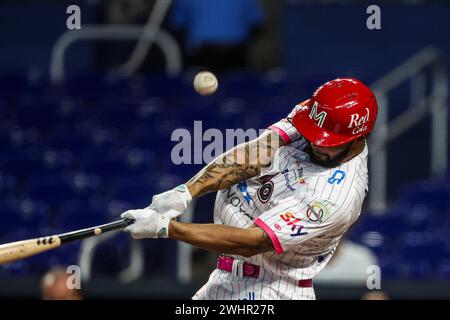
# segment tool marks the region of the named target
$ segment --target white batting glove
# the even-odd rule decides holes
[[[155,238],[167,238],[169,235],[169,227],[170,219],[166,216],[159,214],[153,210],[146,208],[145,209],[129,210],[121,214],[121,218],[129,219],[133,219],[136,221],[124,229],[124,231],[129,232],[134,239]]]
[[[173,189],[157,195],[153,196],[152,202],[148,208],[153,210],[171,219],[176,218],[185,212],[192,197],[186,185],[182,184]]]

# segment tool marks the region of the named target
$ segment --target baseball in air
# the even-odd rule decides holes
[[[200,72],[195,76],[193,84],[195,89],[197,93],[201,94],[199,95],[207,96],[212,94],[215,93],[218,87],[218,81],[216,77],[213,73],[206,71],[202,71],[204,72]]]

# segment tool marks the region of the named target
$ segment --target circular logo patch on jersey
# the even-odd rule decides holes
[[[257,194],[258,198],[262,203],[266,203],[271,197],[274,189],[274,185],[272,181],[267,181],[258,189]]]
[[[307,218],[312,222],[322,222],[323,215],[324,211],[323,208],[314,204],[312,205],[308,205],[307,214]]]
[[[315,201],[308,204],[308,208],[306,214],[307,217],[310,222],[321,222],[328,217],[331,211],[330,209],[334,205],[328,201]]]

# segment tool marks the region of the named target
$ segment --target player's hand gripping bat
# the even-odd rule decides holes
[[[16,261],[25,258],[53,249],[70,242],[87,238],[92,236],[96,236],[103,233],[124,228],[135,222],[131,219],[122,219],[117,221],[94,227],[79,230],[57,235],[49,236],[26,240],[8,243],[0,245],[0,265]]]

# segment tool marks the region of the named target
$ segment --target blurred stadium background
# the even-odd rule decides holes
[[[381,289],[393,299],[450,298],[450,176],[448,172],[448,61],[450,57],[450,1],[381,1],[381,30],[366,29],[368,1],[247,1],[243,0],[203,1],[147,1],[131,0],[75,1],[81,9],[81,30],[66,30],[68,1],[1,1],[0,9],[0,244],[103,223],[116,218],[123,210],[148,206],[152,196],[189,179],[201,165],[172,165],[170,154],[175,142],[170,139],[172,131],[181,127],[193,131],[193,120],[203,120],[203,128],[264,128],[287,114],[297,102],[307,98],[318,85],[335,77],[352,76],[372,85],[379,98],[381,115],[372,137],[371,190],[362,215],[346,236],[347,252],[339,253],[344,261],[330,264],[330,273],[315,283],[318,299],[359,299],[366,292],[367,264],[379,264],[382,274]],[[21,261],[0,267],[0,298],[40,298],[40,278],[55,266],[81,265],[83,295],[87,298],[189,298],[205,281],[215,266],[215,255],[167,240],[132,242],[127,235],[121,233],[89,240]],[[219,91],[212,97],[200,97],[192,89],[192,79],[196,72],[206,68],[219,74]],[[197,222],[212,222],[213,194],[196,201],[185,218]]]

